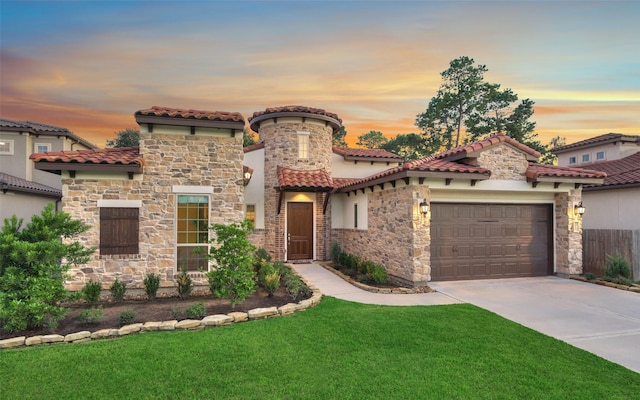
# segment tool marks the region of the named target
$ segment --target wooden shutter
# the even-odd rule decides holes
[[[100,255],[127,254],[138,254],[139,250],[139,208],[106,208],[104,207],[100,209]]]

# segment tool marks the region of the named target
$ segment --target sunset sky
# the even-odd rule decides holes
[[[136,126],[133,112],[154,106],[240,112],[246,118],[270,106],[296,105],[323,108],[341,117],[352,145],[360,134],[376,129],[388,136],[419,131],[414,125],[416,115],[424,111],[441,83],[440,73],[457,57],[467,56],[489,68],[484,80],[510,88],[521,97],[533,99],[538,136],[545,143],[555,136],[565,136],[568,143],[609,132],[640,135],[640,1],[619,1],[404,1],[138,1],[40,2],[0,0],[0,116],[5,119],[34,121],[65,127],[101,147],[120,130]]]

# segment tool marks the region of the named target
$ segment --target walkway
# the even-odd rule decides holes
[[[325,295],[360,303],[399,306],[434,305],[470,303],[547,335],[561,340],[640,373],[640,294],[562,278],[550,277],[441,282],[432,282],[428,284],[437,293],[413,294],[380,294],[368,292],[351,285],[318,264],[297,264],[292,267],[311,284],[316,286]]]

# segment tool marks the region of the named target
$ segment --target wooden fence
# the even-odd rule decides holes
[[[633,280],[640,280],[640,230],[618,230],[596,229],[583,229],[583,273],[590,272],[600,277],[604,276],[607,262],[607,254],[614,255],[619,252],[623,258],[630,262]]]

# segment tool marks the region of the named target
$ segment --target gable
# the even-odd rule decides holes
[[[529,163],[524,153],[505,143],[502,143],[483,150],[477,155],[476,162],[477,166],[485,168],[491,171],[491,175],[490,179],[499,180],[526,180],[525,174],[529,165]]]

